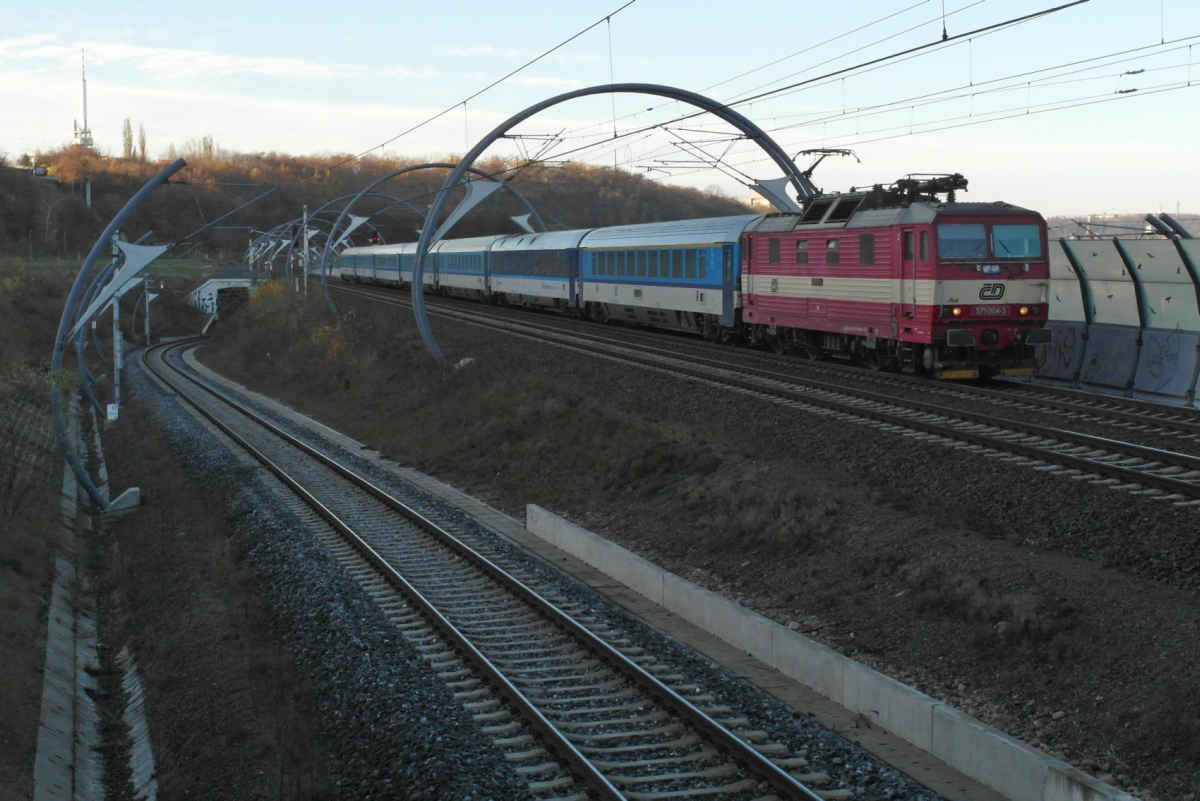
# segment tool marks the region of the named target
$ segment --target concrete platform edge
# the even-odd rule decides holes
[[[944,761],[948,765],[1015,801],[1132,801],[1133,797],[871,668],[657,566],[622,547],[532,503],[527,508],[526,530],[595,568],[670,611],[897,736]]]

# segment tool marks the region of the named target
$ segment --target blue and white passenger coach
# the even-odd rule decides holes
[[[716,339],[722,327],[734,327],[740,300],[740,235],[762,215],[741,215],[726,217],[602,228],[590,231],[580,242],[581,304],[592,317],[697,332]]]
[[[517,305],[558,308],[579,308],[579,243],[589,230],[574,230],[542,233],[511,235],[498,238],[491,246],[490,286],[493,296],[501,302]]]
[[[700,333],[714,339],[736,327],[740,302],[741,234],[762,215],[737,216],[581,230],[444,240],[435,244],[427,260],[423,283],[440,294],[580,312],[595,319],[628,322]],[[341,275],[345,280],[411,286],[415,243],[347,248],[340,256]]]
[[[490,294],[488,283],[488,250],[499,237],[487,236],[462,239],[442,240],[434,245],[426,261],[424,273],[426,278],[432,274],[435,288],[444,295],[482,300]],[[411,285],[412,275],[410,271],[408,279]]]

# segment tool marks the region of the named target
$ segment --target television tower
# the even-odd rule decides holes
[[[74,121],[74,132],[72,144],[90,148],[94,146],[94,141],[88,124],[87,105],[87,90],[85,56],[84,52],[81,48],[82,107],[83,125],[79,125],[78,121]]]

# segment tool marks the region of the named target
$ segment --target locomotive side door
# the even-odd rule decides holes
[[[904,228],[902,232],[901,265],[901,302],[900,307],[901,317],[908,320],[915,319],[916,306],[916,230],[911,228]]]

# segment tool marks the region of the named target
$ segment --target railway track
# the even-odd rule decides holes
[[[401,633],[414,644],[537,797],[544,799],[635,799],[651,801],[679,798],[772,799],[852,798],[849,790],[813,791],[806,784],[828,781],[828,775],[805,773],[808,761],[751,724],[750,720],[643,649],[501,553],[448,530],[341,461],[285,431],[258,412],[172,364],[170,353],[194,345],[195,341],[157,346],[144,359],[149,371],[302,499],[324,525],[313,528],[338,560],[365,586]]]
[[[741,362],[763,365],[765,369],[782,370],[837,382],[846,382],[965,401],[989,403],[999,409],[1055,415],[1070,420],[1135,431],[1140,434],[1200,443],[1200,410],[1169,406],[1128,398],[1084,392],[1067,388],[1004,380],[985,386],[967,383],[944,383],[902,373],[879,372],[837,361],[815,361],[751,349],[741,349],[737,353]],[[622,338],[606,337],[618,341],[640,340],[655,347],[683,353],[712,356],[713,346],[688,336],[664,332],[627,328],[622,330]],[[346,293],[407,306],[407,300],[393,289],[372,289],[357,285],[330,284],[334,288]],[[553,331],[586,335],[579,321],[553,320],[541,316],[527,324]],[[501,320],[513,320],[517,315],[535,317],[531,312],[510,310],[506,313],[482,305],[472,304],[479,315]],[[426,302],[430,309],[448,307],[429,297]]]
[[[524,320],[518,321],[480,314],[475,309],[429,306],[428,313],[460,322],[504,332],[754,395],[784,404],[811,409],[956,448],[965,449],[1075,480],[1090,482],[1181,505],[1200,505],[1200,457],[1118,440],[944,406],[924,400],[898,397],[830,381],[739,364],[710,356],[685,353],[659,343],[644,345]],[[1118,409],[1121,424],[1168,427],[1178,436],[1192,436],[1190,420],[1144,419],[1134,424],[1127,409]],[[405,298],[343,287],[342,291],[401,306],[409,306]],[[1071,411],[1079,416],[1099,414],[1099,404]],[[932,387],[934,393],[960,393],[964,390]]]

